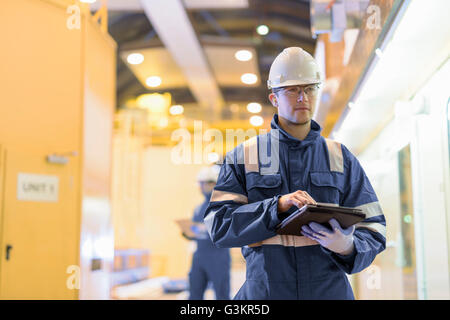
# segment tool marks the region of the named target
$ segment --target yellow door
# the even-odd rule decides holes
[[[3,257],[4,252],[3,251],[3,245],[1,237],[3,229],[3,216],[4,200],[3,202],[4,196],[4,179],[5,159],[6,161],[5,156],[4,148],[1,143],[0,146],[0,257],[2,257]],[[2,259],[0,258],[0,275],[1,275],[2,269]],[[0,298],[1,296],[1,287],[0,289]],[[1,282],[1,278],[0,276],[0,280]]]
[[[4,164],[4,182],[2,214],[3,218],[1,237],[1,271],[0,294],[2,299],[77,299],[78,291],[73,285],[74,281],[69,279],[73,274],[74,266],[77,266],[79,224],[77,212],[77,186],[78,182],[75,174],[77,166],[78,157],[69,157],[67,164],[57,164],[47,162],[45,154],[28,154],[22,151],[7,149],[6,154],[6,160]]]

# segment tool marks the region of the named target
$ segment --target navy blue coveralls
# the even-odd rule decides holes
[[[234,299],[355,299],[346,274],[360,272],[371,264],[377,254],[385,249],[386,222],[376,195],[367,177],[358,161],[345,146],[335,141],[323,138],[320,134],[321,128],[315,121],[311,120],[311,129],[305,140],[299,140],[291,136],[279,126],[276,114],[271,123],[272,130],[268,133],[249,139],[228,153],[222,167],[208,207],[205,213],[204,220],[214,244],[219,247],[240,247],[246,262],[246,280]],[[348,256],[342,256],[323,247],[315,241],[303,236],[277,235],[274,228],[282,221],[277,212],[279,196],[297,191],[306,191],[318,202],[362,209],[366,215],[366,220],[357,224],[354,234],[354,253]],[[269,161],[261,156],[262,151],[271,156]],[[292,207],[288,212],[293,212],[296,207]]]
[[[216,299],[221,300],[226,300],[230,299],[230,256],[229,249],[223,248],[217,248],[212,242],[208,233],[205,232],[203,235],[196,239],[197,245],[197,249],[193,255],[191,269],[189,275],[190,296],[189,299],[194,300],[202,300],[209,281],[212,282],[215,293]],[[203,217],[209,202],[209,196],[205,201],[194,210],[193,222],[203,222]]]

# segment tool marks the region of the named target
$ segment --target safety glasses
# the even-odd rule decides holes
[[[309,96],[312,96],[318,92],[319,86],[318,84],[310,84],[312,85],[302,86],[298,85],[294,86],[289,86],[277,89],[274,90],[275,93],[284,95],[285,96],[290,98],[293,97],[298,97],[301,92],[303,91],[303,93]]]

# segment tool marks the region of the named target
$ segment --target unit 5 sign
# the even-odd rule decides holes
[[[17,199],[21,201],[53,202],[58,202],[58,190],[59,178],[56,176],[22,173],[18,173],[17,194]]]

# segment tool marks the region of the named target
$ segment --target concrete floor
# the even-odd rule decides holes
[[[129,300],[129,299],[136,300],[187,300],[189,296],[189,292],[185,291],[177,293],[172,293],[170,294],[164,293],[162,284],[170,279],[166,277],[158,277],[160,278],[149,279],[128,285],[115,288],[112,293],[112,299]],[[231,270],[231,288],[230,297],[233,298],[240,288],[245,280],[245,265],[235,264]],[[214,291],[211,289],[207,289],[205,293],[205,300],[214,300],[215,298]]]
[[[231,270],[231,290],[230,294],[231,300],[235,296],[245,280],[245,269],[239,268],[241,269],[237,269]],[[189,291],[185,291],[175,294],[167,294],[161,293],[161,295],[154,299],[161,300],[187,300],[189,295]],[[214,300],[215,298],[214,291],[211,289],[207,289],[205,293],[205,300]]]

